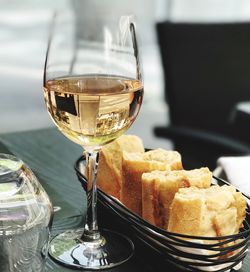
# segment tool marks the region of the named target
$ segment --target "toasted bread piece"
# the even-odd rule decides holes
[[[162,162],[169,165],[172,171],[173,170],[178,170],[183,169],[181,156],[179,152],[175,151],[171,151],[160,148],[159,148],[146,152],[145,151],[144,158],[146,160],[153,160],[157,161]]]
[[[190,235],[214,237],[219,236],[230,235],[238,233],[246,214],[246,201],[241,193],[236,192],[235,187],[225,185],[220,187],[220,186],[215,185],[205,189],[201,189],[194,187],[180,189],[175,195],[170,210],[168,229],[169,231],[179,233]]]
[[[123,151],[130,152],[137,152],[144,153],[144,148],[142,140],[138,137],[133,135],[122,135],[114,141],[104,146],[100,152],[97,179],[97,186],[106,193],[120,199],[121,182],[122,174],[121,175],[122,169],[122,155]]]
[[[212,174],[207,167],[203,167],[203,168],[191,170],[179,170],[169,172],[159,171],[154,171],[150,173],[144,173],[142,176],[142,217],[146,220],[155,225],[166,229],[168,225],[169,213],[170,206],[177,191],[182,188],[193,186],[200,188],[206,188],[210,186],[212,178]]]
[[[123,154],[122,169],[123,173],[121,193],[121,202],[138,215],[142,215],[142,182],[141,178],[143,173],[150,172],[154,170],[161,170],[170,171],[171,169],[182,168],[181,157],[179,153],[175,151],[169,151],[161,149],[157,149],[155,150],[149,151],[142,154],[136,153],[130,153],[124,152]]]
[[[149,222],[154,225],[160,227],[162,227],[162,220],[159,213],[160,208],[159,203],[159,189],[160,183],[164,181],[165,176],[170,172],[168,171],[152,171],[154,172],[144,173],[142,175],[142,217]]]

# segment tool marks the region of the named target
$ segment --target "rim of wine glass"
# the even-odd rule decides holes
[[[129,15],[120,15],[119,17],[125,16],[124,17],[129,17],[129,29],[131,34],[131,38],[133,49],[133,51],[130,46],[120,45],[117,43],[113,43],[110,48],[109,46],[109,51],[119,53],[130,55],[134,57],[136,61],[136,65],[137,69],[135,78],[143,82],[142,70],[141,65],[140,56],[138,46],[138,42],[137,38],[135,20],[135,16],[131,14]],[[45,56],[43,74],[43,86],[45,86],[46,78],[46,73],[48,69],[48,59],[53,38],[56,26],[56,20],[59,15],[61,12],[56,10],[53,14],[50,26],[49,27],[50,31],[49,32],[48,38],[48,42]],[[96,49],[98,48],[102,48],[106,46],[103,42],[97,42],[84,40],[80,40],[80,44],[83,43],[86,48]]]

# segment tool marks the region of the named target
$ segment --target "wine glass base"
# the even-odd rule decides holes
[[[49,255],[57,262],[68,267],[82,269],[88,269],[97,270],[115,267],[123,263],[131,258],[133,254],[134,250],[134,246],[131,240],[124,236],[116,232],[108,230],[102,230],[101,234],[103,237],[103,243],[97,246],[89,247],[89,243],[85,243],[80,239],[83,233],[83,229],[78,229],[76,230],[70,230],[63,233],[57,236],[51,240],[49,250]]]

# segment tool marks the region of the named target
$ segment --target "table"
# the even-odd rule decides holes
[[[83,221],[86,208],[86,198],[82,191],[81,186],[76,177],[73,166],[76,160],[82,153],[82,149],[64,137],[57,129],[53,128],[0,135],[0,153],[11,153],[23,159],[30,167],[34,172],[49,195],[54,206],[61,208],[55,214],[52,231],[52,235],[63,231],[69,228],[73,228],[81,226]],[[105,271],[122,272],[129,271],[133,272],[138,271],[150,272],[167,271],[179,271],[181,270],[161,259],[158,255],[138,241],[134,240],[136,248],[134,256],[129,261],[122,265]],[[99,224],[104,227],[108,227],[116,230],[118,229],[122,232],[129,232],[126,226],[114,218],[111,218],[108,211],[99,209]],[[46,267],[46,271],[64,272],[75,271],[64,267],[55,263],[49,257]],[[248,254],[240,271],[245,272],[250,271],[250,254]]]

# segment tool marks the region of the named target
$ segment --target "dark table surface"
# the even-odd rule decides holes
[[[77,178],[73,167],[76,160],[82,153],[82,149],[78,146],[68,140],[56,129],[41,129],[43,130],[30,131],[17,133],[5,134],[0,135],[0,153],[11,153],[19,157],[30,166],[49,195],[54,207],[60,207],[55,214],[52,231],[52,236],[67,229],[81,227],[83,223],[86,206],[86,197]],[[106,271],[120,272],[131,271],[157,272],[160,271],[182,271],[164,260],[149,248],[135,239],[135,254],[129,261],[115,268]],[[107,210],[105,210],[100,207],[98,212],[99,220],[99,224],[103,227],[110,228],[130,235],[129,228],[117,219],[112,217]],[[49,258],[46,267],[47,271],[56,271],[60,272],[73,271],[55,263]],[[250,257],[249,253],[244,262],[240,272],[246,272],[250,271]]]

